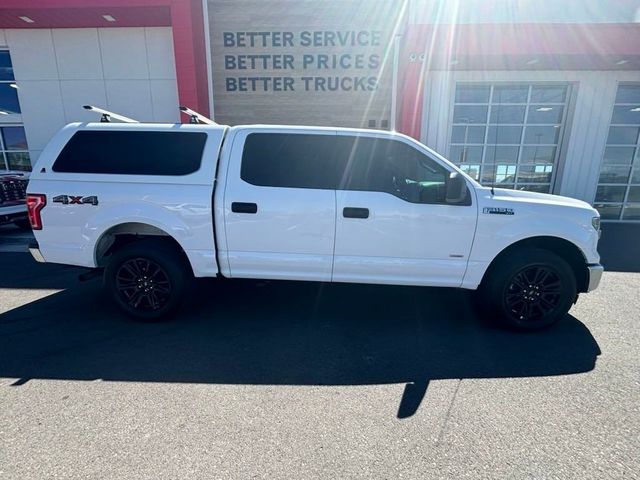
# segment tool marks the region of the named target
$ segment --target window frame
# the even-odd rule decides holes
[[[602,218],[602,222],[628,223],[639,224],[640,219],[624,219],[625,207],[640,206],[640,202],[635,202],[629,201],[629,195],[633,187],[640,188],[640,182],[633,182],[634,171],[640,172],[640,134],[636,139],[634,144],[609,143],[609,137],[611,128],[622,127],[631,127],[640,129],[640,123],[636,124],[624,123],[613,123],[616,107],[620,106],[627,107],[639,105],[637,102],[616,102],[619,92],[620,87],[630,86],[640,88],[640,82],[632,82],[618,81],[616,87],[615,94],[605,134],[606,136],[598,170],[592,204],[594,208],[598,205],[615,207],[619,206],[620,210],[617,218]],[[626,148],[633,149],[631,160],[627,166],[622,163],[605,163],[605,155],[608,148]],[[621,183],[607,182],[601,182],[600,178],[604,167],[623,168],[628,168],[629,172],[626,181]],[[618,201],[598,201],[597,198],[599,187],[619,187],[624,188],[622,200]]]
[[[549,187],[545,192],[552,193],[556,191],[564,166],[564,160],[568,138],[567,134],[571,129],[573,112],[577,87],[576,83],[571,81],[540,81],[524,79],[500,81],[466,80],[455,81],[450,99],[449,119],[447,134],[447,158],[458,168],[466,172],[465,166],[473,167],[478,166],[478,179],[472,178],[483,185],[493,185],[497,187],[515,189],[519,187],[528,187],[535,191],[537,186]],[[485,123],[467,123],[466,127],[484,127],[484,140],[480,143],[452,142],[454,128],[466,125],[454,121],[454,110],[457,105],[467,106],[471,105],[487,107]],[[560,125],[556,143],[535,145],[526,142],[527,127],[546,126]],[[528,123],[530,106],[561,106],[563,110],[560,121],[556,123]],[[491,123],[492,107],[502,107],[505,106],[525,106],[524,118],[521,123]],[[517,144],[505,143],[489,143],[489,129],[499,126],[516,126],[520,128],[520,140]],[[533,146],[555,148],[553,163],[521,163],[524,149]],[[519,181],[520,166],[531,167],[552,165],[553,167],[549,181],[539,182]],[[494,103],[494,88],[511,87],[527,87],[526,101]],[[487,150],[491,147],[513,146],[518,148],[518,155],[514,163],[500,162],[491,163],[487,161]],[[545,102],[532,100],[532,95],[536,87],[554,87],[552,86],[565,87],[564,102],[549,101]],[[458,87],[479,87],[488,88],[488,98],[481,101],[456,101]],[[480,159],[460,163],[451,156],[454,147],[466,148],[477,147],[482,149]],[[503,185],[495,181],[498,165],[517,167],[513,182]],[[493,165],[493,183],[481,183],[489,165]]]

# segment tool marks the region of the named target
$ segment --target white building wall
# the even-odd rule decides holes
[[[459,82],[569,82],[574,85],[575,97],[575,105],[572,118],[564,134],[568,140],[561,155],[559,176],[556,180],[553,193],[574,197],[592,203],[595,194],[618,82],[640,82],[640,72],[618,71],[475,71],[433,71],[426,75],[421,132],[421,141],[446,157],[449,153],[455,86]]]
[[[22,113],[20,120],[24,123],[32,164],[51,137],[65,124],[76,121],[98,121],[98,116],[83,109],[81,105],[92,104],[142,121],[179,122],[177,83],[171,27],[133,28],[24,29],[7,29],[0,36],[0,43],[4,38],[12,59]]]

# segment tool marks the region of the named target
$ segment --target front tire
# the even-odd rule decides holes
[[[491,311],[495,313],[502,322],[511,327],[520,330],[537,330],[551,326],[565,317],[576,297],[577,291],[575,275],[572,269],[564,259],[550,251],[532,248],[524,248],[513,252],[508,256],[498,260],[497,264],[488,273],[488,277],[478,292]]]
[[[135,318],[147,321],[155,321],[170,316],[177,309],[185,294],[191,273],[185,258],[168,242],[160,240],[144,240],[127,245],[113,255],[104,272],[105,286],[109,294],[122,311]]]

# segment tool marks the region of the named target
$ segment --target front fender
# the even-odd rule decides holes
[[[554,208],[544,209],[536,208],[529,211],[525,208],[519,207],[514,216],[506,215],[480,214],[475,238],[462,286],[466,288],[476,288],[490,264],[503,250],[520,241],[534,237],[553,237],[565,240],[576,246],[584,256],[586,264],[595,264],[599,262],[599,256],[597,251],[598,233],[592,226],[590,216],[580,211],[567,216],[567,210]]]

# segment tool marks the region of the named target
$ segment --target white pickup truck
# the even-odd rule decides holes
[[[494,315],[513,327],[532,330],[550,325],[565,316],[580,293],[596,289],[603,271],[597,250],[600,220],[598,212],[585,202],[553,195],[483,187],[443,157],[407,136],[390,132],[336,128],[280,126],[237,126],[170,124],[72,123],[61,130],[50,142],[37,161],[28,186],[29,217],[37,242],[30,247],[35,260],[103,269],[106,288],[123,311],[143,319],[155,319],[174,313],[192,276],[455,287],[473,290]]]

